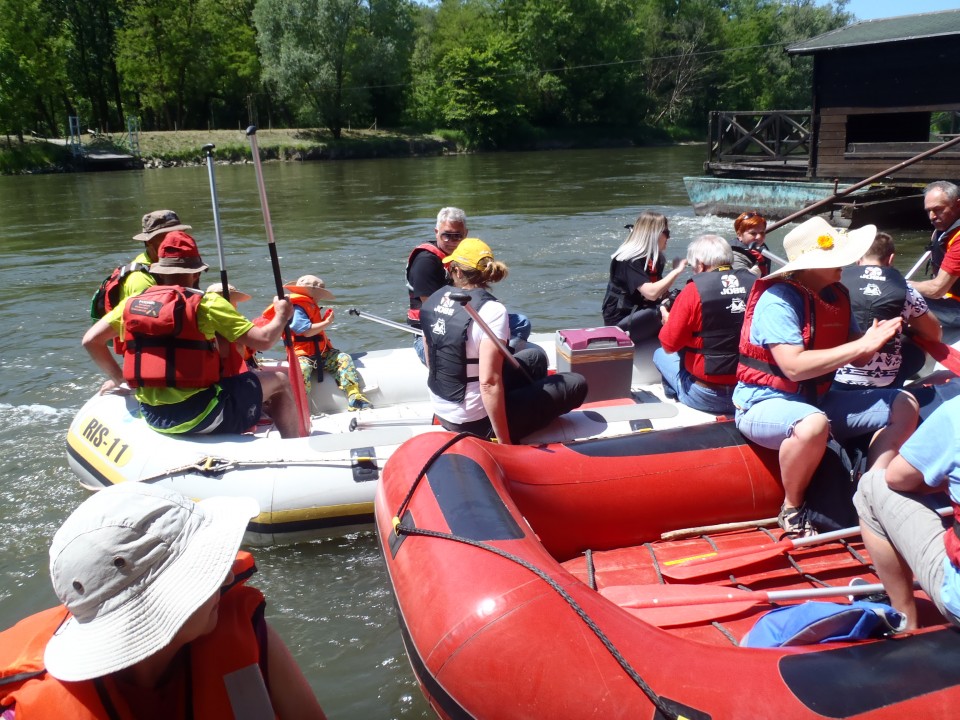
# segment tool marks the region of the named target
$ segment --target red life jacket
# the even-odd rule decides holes
[[[932,239],[931,252],[931,264],[935,275],[939,273],[941,265],[947,253],[953,245],[960,237],[960,226],[941,235],[938,241],[936,230]],[[944,296],[951,299],[960,300],[960,277],[953,284],[950,289]]]
[[[836,291],[836,301],[832,303],[824,300],[821,293],[814,293],[803,286],[790,280],[777,277],[769,280],[761,279],[754,283],[748,302],[740,339],[740,359],[737,370],[737,379],[742,382],[755,385],[768,386],[789,393],[804,393],[809,402],[814,402],[829,389],[834,377],[834,372],[799,382],[788,379],[777,365],[771,352],[763,346],[750,343],[750,332],[755,307],[762,293],[776,283],[783,282],[797,289],[803,299],[804,309],[802,335],[804,349],[829,349],[847,342],[849,338],[851,312],[849,294],[839,282],[827,287]]]
[[[316,335],[312,336],[293,335],[293,347],[297,356],[318,357],[333,346],[323,331]],[[312,324],[321,322],[325,316],[321,308],[310,296],[293,293],[286,298],[295,306],[302,309],[307,315]],[[262,316],[268,320],[272,320],[275,315],[275,308],[271,304],[263,311]]]
[[[0,708],[14,707],[17,720],[48,720],[52,718],[68,718],[72,720],[133,719],[122,698],[110,692],[102,679],[63,683],[45,672],[43,662],[43,652],[48,640],[70,614],[61,606],[32,615],[0,635]],[[264,597],[259,591],[242,583],[256,570],[250,553],[240,551],[234,564],[235,583],[223,594],[219,605],[217,625],[212,632],[190,643],[191,697],[192,711],[195,718],[234,718],[231,702],[231,689],[237,684],[224,682],[226,677],[239,671],[246,682],[247,677],[266,679],[265,626],[263,622]],[[112,714],[104,705],[104,693],[112,706]],[[171,716],[177,716],[179,708],[171,708]]]
[[[134,261],[129,264],[117,267],[112,272],[102,283],[94,295],[91,302],[91,317],[95,320],[100,319],[114,308],[119,303],[122,289],[122,285],[126,278],[133,272],[142,272],[149,275],[150,265]],[[116,337],[113,341],[114,351],[121,356],[124,351],[122,338]]]
[[[408,258],[405,268],[406,285],[408,289],[410,304],[407,314],[407,319],[416,327],[420,327],[419,319],[422,302],[418,296],[414,295],[413,288],[410,283],[409,274],[411,266],[416,255],[422,252],[428,252],[434,255],[441,260],[447,255],[436,244],[427,242],[415,247],[411,252]]]
[[[203,296],[201,291],[183,287],[158,285],[148,289],[141,294],[126,301],[123,312],[125,350],[123,368],[124,379],[132,387],[208,388],[220,380],[220,359],[215,340],[205,336],[198,328],[198,309]]]

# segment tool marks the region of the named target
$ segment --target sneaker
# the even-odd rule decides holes
[[[801,538],[811,536],[818,534],[816,529],[811,523],[806,510],[805,503],[798,508],[788,507],[785,503],[782,507],[777,519],[779,525],[784,531],[786,535],[792,538]]]
[[[348,406],[349,410],[354,411],[373,408],[372,403],[361,394],[359,393],[354,393],[348,399]]]

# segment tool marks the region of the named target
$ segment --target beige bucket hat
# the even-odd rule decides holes
[[[295,293],[304,295],[308,295],[315,300],[332,300],[336,298],[330,291],[326,289],[324,281],[320,278],[314,275],[304,275],[294,282],[286,284],[283,287]]]

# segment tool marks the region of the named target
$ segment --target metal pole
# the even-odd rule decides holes
[[[213,156],[214,144],[205,144],[202,149],[206,155],[212,206],[219,263],[223,298],[229,301],[230,296],[220,218],[218,198],[215,181]]]

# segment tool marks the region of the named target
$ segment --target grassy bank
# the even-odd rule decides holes
[[[326,131],[314,129],[261,129],[256,134],[263,159],[295,161],[358,159],[439,155],[467,151],[467,146],[461,134],[451,131],[439,131],[433,134],[418,134],[379,130],[345,130],[337,141]],[[245,162],[251,159],[249,142],[244,130],[144,132],[138,136],[141,167],[151,168],[204,163],[203,145],[215,144],[215,160],[222,162]],[[646,128],[594,127],[546,132],[530,128],[529,132],[515,138],[515,147],[502,148],[508,150],[560,149],[578,147],[621,147],[669,143],[673,140],[667,133]],[[6,142],[0,142],[0,174],[13,174],[47,172],[67,172],[85,169],[82,163],[66,148],[62,139],[26,138],[22,143],[8,136]],[[126,134],[82,135],[81,142],[86,153],[128,154],[132,152]]]

